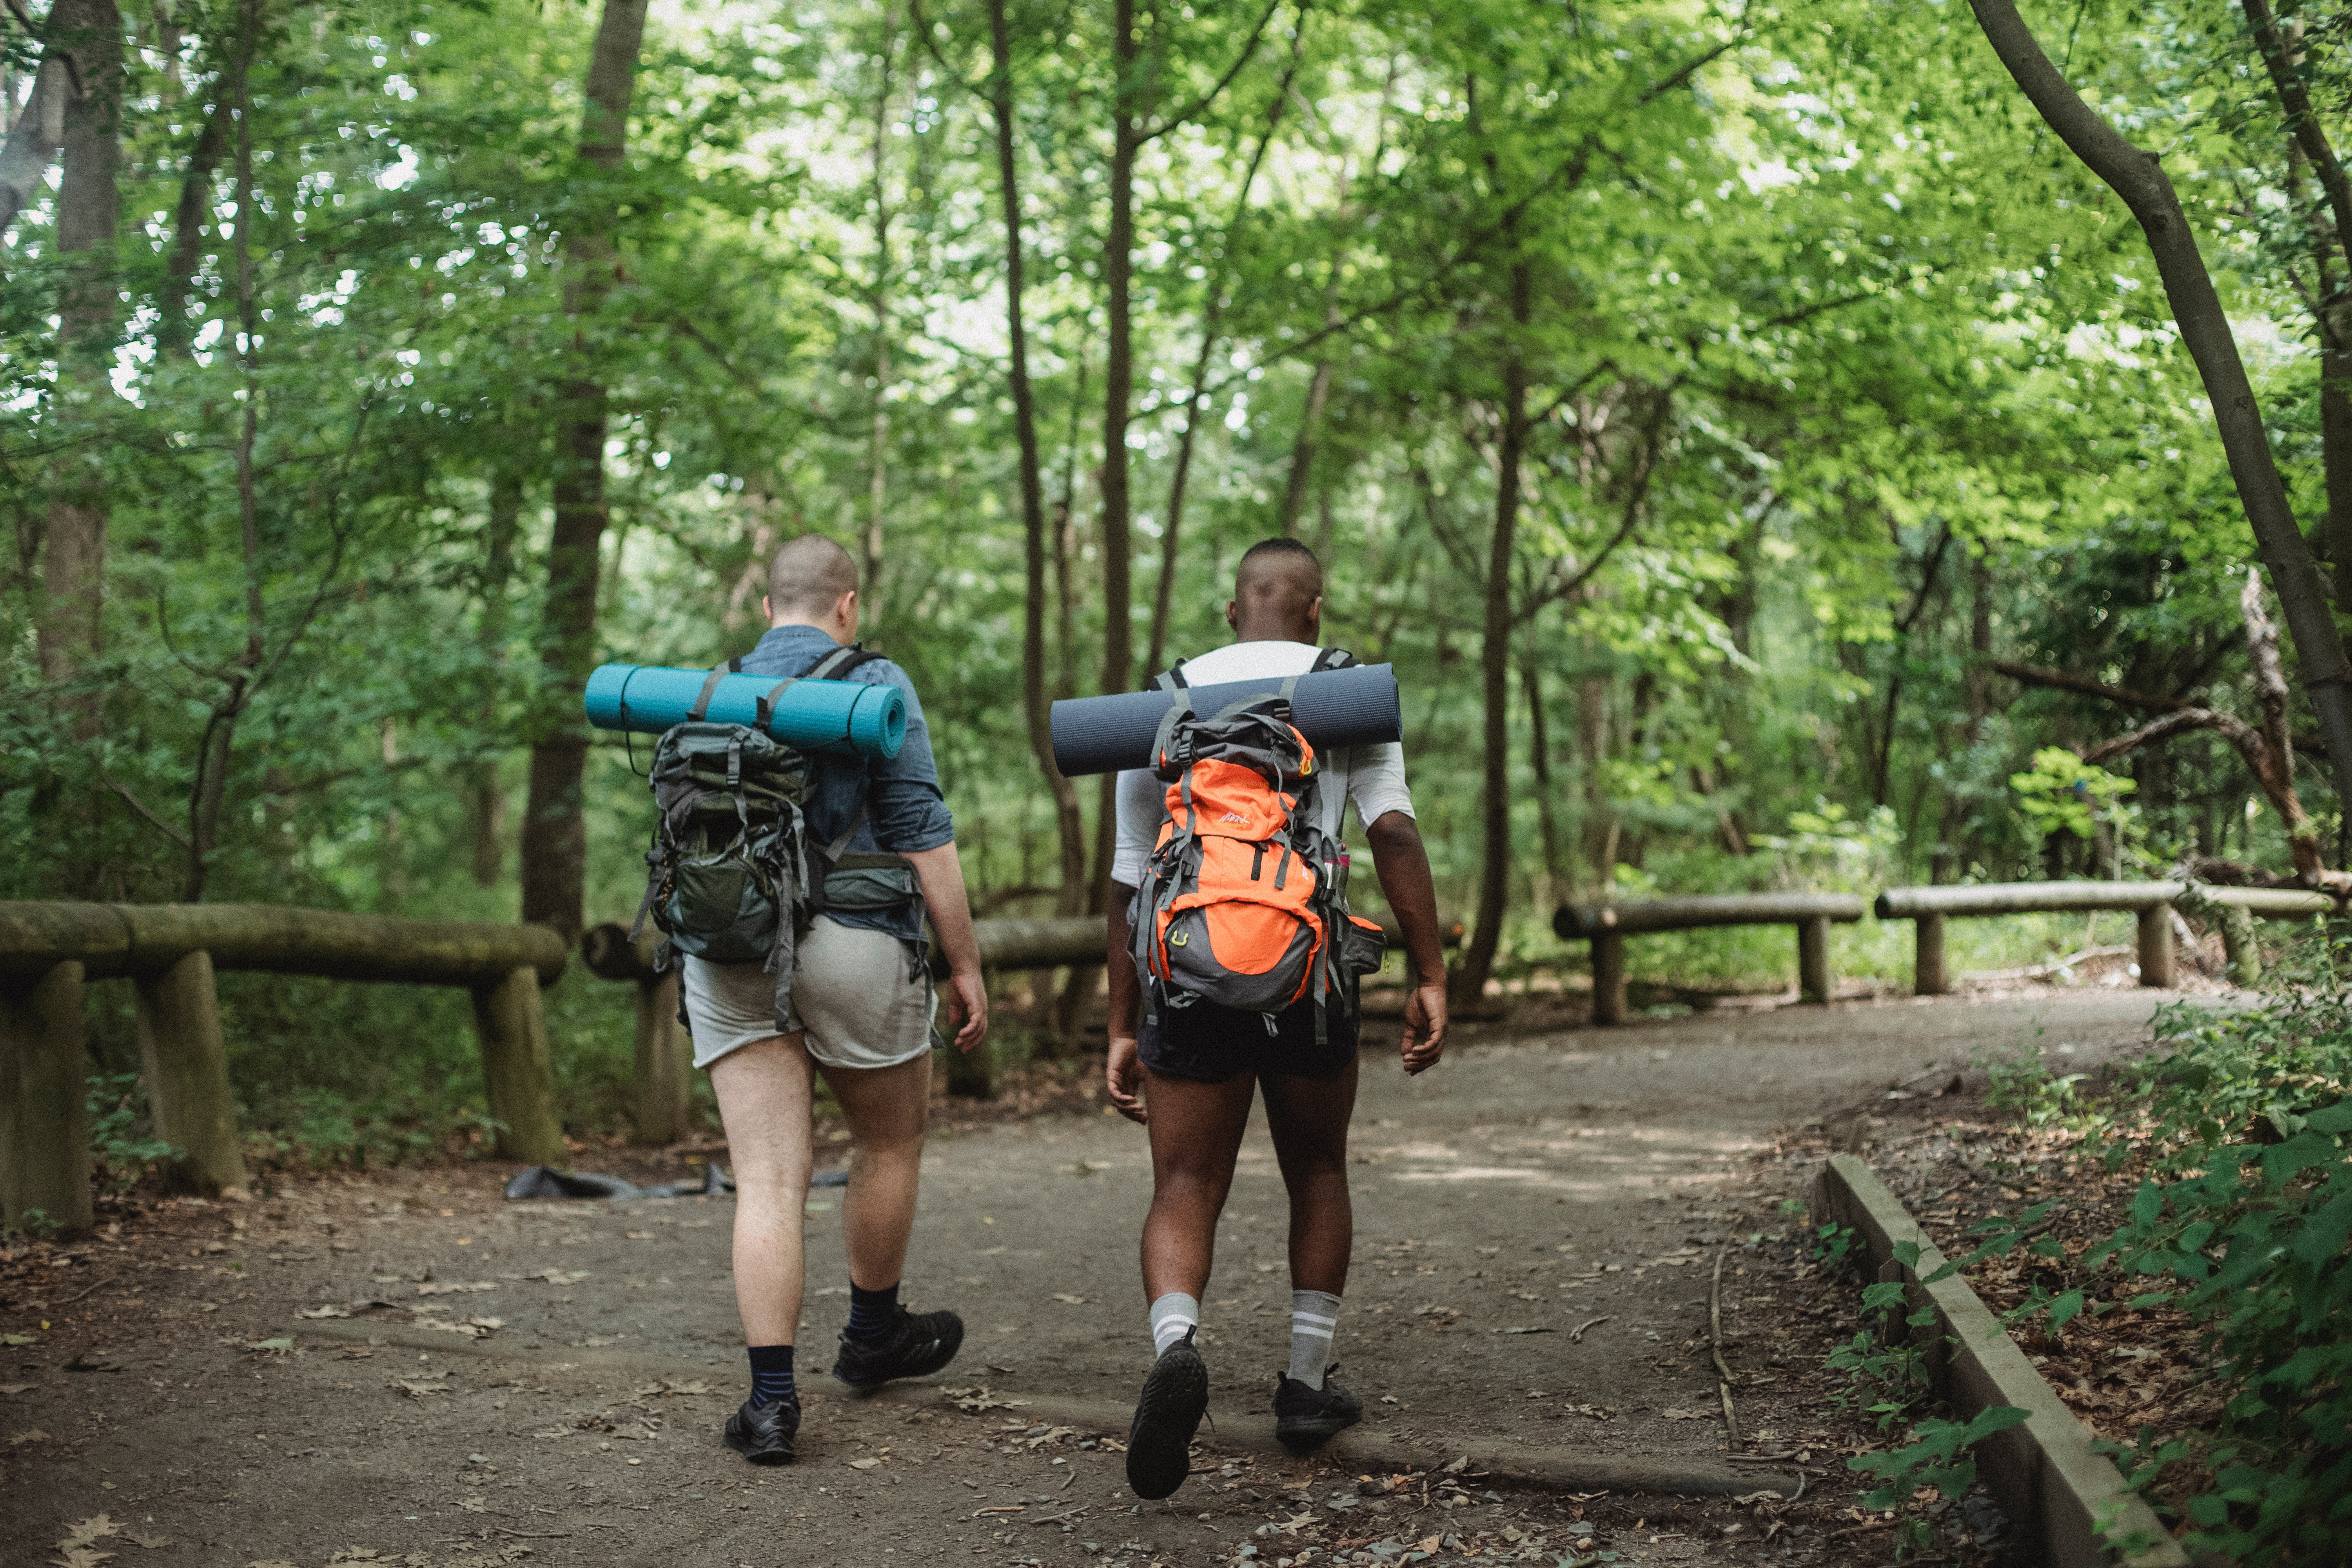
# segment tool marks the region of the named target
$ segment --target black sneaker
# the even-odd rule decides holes
[[[789,1464],[794,1462],[796,1436],[801,1418],[801,1406],[795,1398],[757,1406],[747,1401],[726,1423],[723,1440],[727,1447],[743,1455],[751,1463],[770,1466]]]
[[[874,1390],[894,1380],[925,1376],[945,1368],[960,1352],[965,1327],[957,1313],[944,1310],[917,1315],[901,1306],[888,1330],[877,1339],[852,1341],[845,1331],[831,1375],[860,1393]]]
[[[1190,1471],[1190,1446],[1207,1406],[1208,1381],[1204,1363],[1193,1343],[1197,1329],[1191,1330],[1156,1360],[1139,1395],[1129,1434],[1126,1467],[1129,1485],[1139,1499],[1150,1500],[1166,1498],[1178,1489]]]
[[[1362,1418],[1362,1402],[1357,1394],[1334,1382],[1328,1372],[1323,1387],[1318,1390],[1284,1373],[1279,1375],[1274,1400],[1277,1440],[1295,1456],[1304,1456]]]

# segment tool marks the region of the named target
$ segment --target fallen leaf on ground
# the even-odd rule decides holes
[[[551,1285],[571,1285],[590,1277],[588,1271],[583,1270],[569,1271],[552,1268],[541,1270],[525,1277],[529,1279],[541,1280]]]
[[[60,1568],[97,1568],[97,1565],[111,1559],[115,1553],[98,1551],[87,1545],[60,1544],[59,1555],[51,1561]]]
[[[0,1384],[0,1395],[16,1395],[29,1391],[34,1385],[30,1384]]]
[[[1547,1326],[1528,1326],[1525,1327],[1507,1327],[1496,1331],[1507,1335],[1524,1335],[1556,1332],[1556,1329]]]
[[[19,1333],[0,1333],[0,1346],[18,1347],[33,1345],[38,1342],[35,1336]]]
[[[256,1341],[240,1342],[240,1348],[251,1352],[283,1355],[291,1352],[295,1346],[291,1337],[280,1336]]]
[[[1686,1409],[1669,1407],[1660,1412],[1663,1418],[1670,1420],[1697,1420],[1708,1418],[1708,1413]]]
[[[444,1281],[422,1283],[416,1286],[415,1294],[420,1297],[487,1291],[499,1289],[497,1281],[478,1280],[474,1281]]]
[[[49,1441],[49,1436],[46,1431],[37,1428],[18,1432],[10,1436],[9,1442],[12,1447],[20,1446],[29,1443]]]
[[[68,1536],[58,1543],[60,1548],[87,1544],[97,1540],[120,1534],[123,1527],[104,1512],[68,1527]]]
[[[1087,1299],[1081,1295],[1063,1292],[1057,1292],[1051,1296],[1052,1300],[1067,1304],[1086,1304]]]
[[[881,1462],[880,1458],[867,1458],[848,1461],[848,1468],[863,1470],[877,1468]]]
[[[978,1414],[992,1409],[1012,1409],[1024,1405],[1027,1402],[1003,1398],[985,1385],[963,1388],[942,1388],[941,1393],[955,1407],[967,1413]]]
[[[622,1236],[625,1239],[655,1239],[655,1233],[647,1231],[625,1231]]]
[[[307,1320],[346,1319],[352,1315],[349,1309],[332,1304],[325,1304],[318,1307],[299,1311],[297,1317]]]
[[[401,1391],[410,1397],[422,1397],[428,1394],[446,1394],[453,1391],[445,1384],[424,1382],[415,1379],[401,1378],[390,1381],[386,1386]]]

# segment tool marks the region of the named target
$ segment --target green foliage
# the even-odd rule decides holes
[[[138,1182],[154,1163],[179,1157],[184,1152],[152,1136],[152,1117],[147,1108],[143,1076],[136,1072],[100,1072],[89,1073],[85,1079],[85,1099],[89,1119],[91,1153],[101,1179],[126,1189]]]
[[[2064,831],[2086,841],[2093,838],[2099,824],[2119,825],[2127,819],[2128,797],[2138,789],[2136,782],[2085,763],[2064,748],[2047,747],[2035,752],[2032,769],[2013,774],[2009,782],[2018,799],[2018,808],[2039,834]]]

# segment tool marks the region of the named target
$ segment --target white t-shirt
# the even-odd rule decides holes
[[[1382,742],[1318,752],[1318,812],[1322,830],[1338,839],[1347,802],[1353,800],[1360,823],[1369,825],[1392,810],[1413,816],[1400,742]],[[1161,826],[1168,820],[1164,786],[1146,769],[1121,772],[1117,785],[1117,835],[1111,880],[1129,887],[1139,886]],[[1267,640],[1234,643],[1187,661],[1182,671],[1189,684],[1198,686],[1306,673],[1320,650],[1306,643]]]

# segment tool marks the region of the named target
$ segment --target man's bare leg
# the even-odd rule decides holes
[[[709,1074],[725,1131],[737,1193],[733,1236],[733,1266],[736,1292],[747,1345],[789,1345],[795,1342],[804,1280],[803,1238],[804,1207],[811,1171],[811,1062],[800,1033],[751,1041],[711,1063]]]
[[[928,1050],[908,1061],[886,1068],[845,1068],[819,1064],[817,1069],[842,1107],[853,1141],[849,1181],[844,1199],[844,1231],[852,1285],[866,1290],[885,1290],[898,1284],[902,1275],[918,1199],[931,1078],[931,1056]]]
[[[1141,1237],[1141,1266],[1147,1303],[1176,1292],[1198,1300],[1205,1292],[1212,1270],[1215,1228],[1232,1184],[1239,1144],[1245,1129],[1255,1083],[1255,1075],[1245,1072],[1218,1085],[1160,1074],[1146,1066],[1143,1069],[1155,1189]]]

